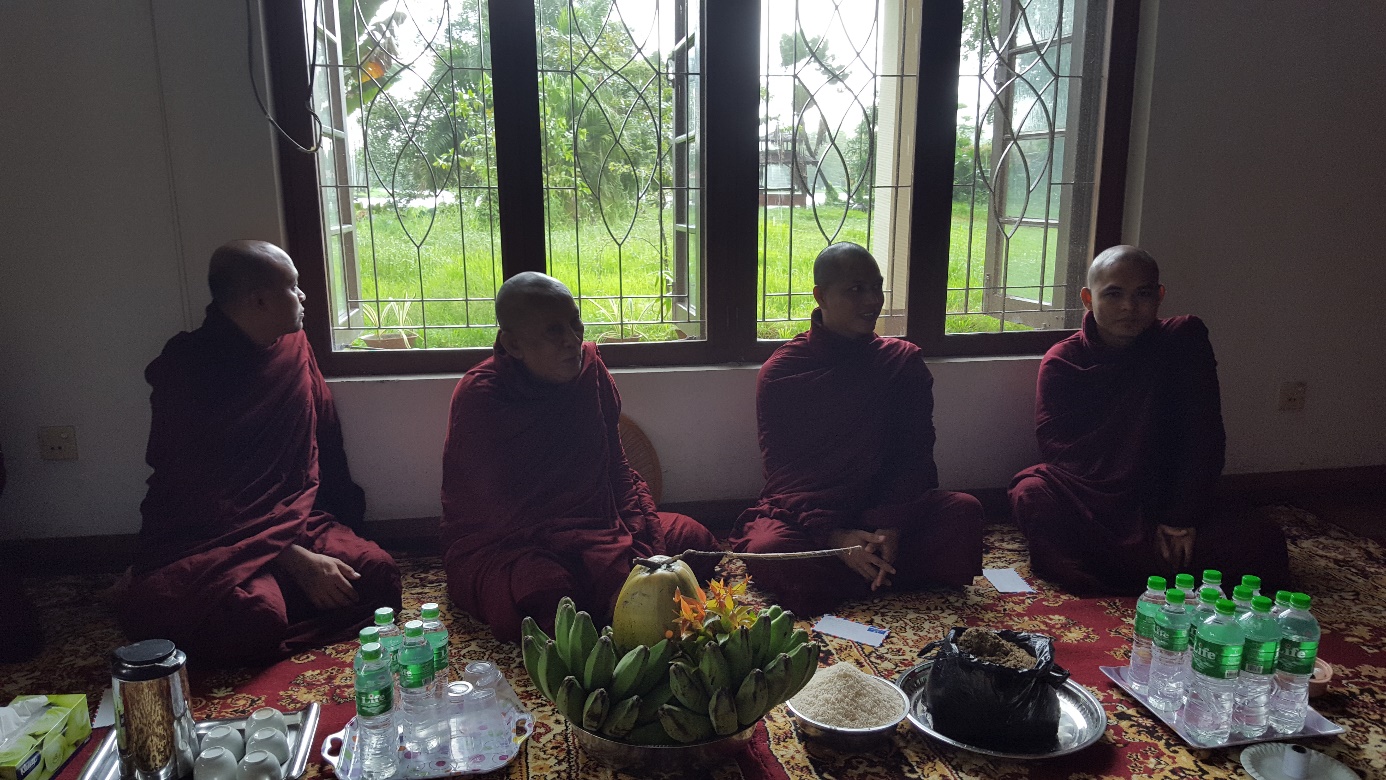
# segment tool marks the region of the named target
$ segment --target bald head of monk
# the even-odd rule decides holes
[[[584,328],[578,307],[568,287],[553,277],[538,272],[523,272],[508,279],[497,292],[495,301],[500,343],[507,353],[520,361],[533,376],[542,381],[556,383],[571,381],[581,372]]]
[[[215,305],[257,344],[267,347],[283,335],[302,329],[305,296],[298,286],[298,273],[291,258],[282,249],[268,242],[252,240],[235,240],[227,243],[213,253],[209,266],[208,280]]]
[[[1118,245],[1105,250],[1096,257],[1088,270],[1087,283],[1080,293],[1085,308],[1093,314],[1098,332],[1104,344],[1118,349],[1126,347],[1157,321],[1160,304],[1166,291],[1160,283],[1158,265],[1150,254],[1134,246]]]
[[[883,279],[878,263],[866,249],[854,243],[843,242],[830,245],[820,252],[814,263],[814,282],[813,295],[818,305],[823,325],[834,333],[851,338],[861,338],[873,334],[877,319],[884,304]]]

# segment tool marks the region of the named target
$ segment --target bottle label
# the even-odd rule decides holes
[[[1178,627],[1157,623],[1152,638],[1155,645],[1165,650],[1175,652],[1183,652],[1188,649],[1189,631],[1188,627]]]
[[[358,716],[365,718],[373,717],[389,713],[393,707],[393,685],[389,684],[379,689],[371,690],[365,690],[357,689],[356,694],[356,707]]]
[[[1157,611],[1154,604],[1138,603],[1135,620],[1134,629],[1136,636],[1147,639],[1153,638],[1155,625],[1155,615]]]
[[[1193,651],[1192,666],[1195,672],[1217,679],[1232,679],[1237,677],[1241,666],[1244,647],[1240,644],[1222,644],[1200,637],[1196,639]]]
[[[1306,641],[1302,642],[1287,638],[1280,641],[1278,656],[1275,664],[1276,670],[1297,675],[1305,675],[1312,674],[1317,654],[1318,641]]]
[[[441,671],[448,669],[449,661],[448,646],[445,644],[434,648],[434,666],[435,674]]]
[[[412,689],[425,687],[431,683],[434,677],[432,658],[422,663],[408,664],[401,665],[400,672],[400,683],[402,688],[408,688]]]
[[[1255,674],[1272,674],[1275,669],[1275,665],[1279,643],[1277,640],[1259,641],[1252,639],[1247,639],[1244,644],[1242,658],[1242,670]]]

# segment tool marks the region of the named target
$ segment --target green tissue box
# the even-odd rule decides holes
[[[9,741],[0,753],[0,780],[49,780],[91,735],[92,731],[86,695],[81,694],[47,696],[49,704],[42,712],[24,723],[24,734]],[[18,696],[11,704],[36,696]]]

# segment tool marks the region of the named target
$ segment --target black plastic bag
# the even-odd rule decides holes
[[[945,639],[929,643],[920,653],[921,658],[937,651],[926,681],[925,697],[934,730],[957,741],[970,745],[1010,753],[1037,753],[1052,750],[1056,741],[1060,712],[1057,690],[1067,681],[1070,673],[1053,662],[1053,639],[1043,635],[1002,630],[996,632],[1000,637],[1025,649],[1037,660],[1033,669],[1019,670],[980,660],[961,650],[957,644],[966,627],[954,627]]]

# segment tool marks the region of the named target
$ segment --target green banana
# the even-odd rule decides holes
[[[598,640],[598,633],[589,614],[585,610],[576,613],[573,623],[570,629],[570,634],[566,649],[568,654],[566,658],[570,669],[576,673],[584,668],[586,662]]]
[[[606,637],[600,637],[589,654],[583,667],[583,684],[589,691],[601,688],[606,688],[611,682],[616,660],[613,641]]]
[[[660,720],[656,718],[639,726],[626,735],[626,741],[633,744],[642,745],[673,745],[678,744],[673,738],[669,736]]]
[[[610,638],[614,637],[614,629],[609,625],[602,628],[599,635]]]
[[[780,605],[776,604],[770,606],[767,610],[768,615],[772,620],[778,617],[784,611]]]
[[[580,723],[585,730],[592,732],[599,730],[606,721],[610,704],[610,698],[606,688],[598,688],[587,695],[583,706]]]
[[[623,656],[615,665],[610,686],[612,696],[618,701],[625,698],[633,692],[634,685],[639,678],[649,657],[649,647],[642,645],[638,645]]]
[[[641,726],[657,719],[657,712],[660,707],[675,699],[670,682],[666,679],[656,686],[645,695],[640,697],[640,705],[636,723]]]
[[[547,698],[552,698],[543,683],[543,672],[542,665],[543,651],[535,637],[527,635],[522,637],[522,646],[524,665],[536,689]]]
[[[771,626],[772,618],[768,617],[767,612],[763,611],[750,629],[750,644],[752,655],[752,667],[763,669],[772,657],[770,650]]]
[[[816,672],[818,660],[821,648],[817,643],[810,642],[799,646],[790,654],[791,664],[791,670],[790,675],[791,683],[785,694],[787,698],[791,698],[803,688]]]
[[[733,694],[726,688],[720,688],[714,692],[710,698],[708,709],[708,717],[715,733],[721,736],[726,736],[736,732],[739,728],[738,717]]]
[[[765,672],[760,669],[753,669],[743,680],[735,695],[735,707],[737,719],[741,726],[748,726],[763,716],[769,708],[769,686]]]
[[[793,631],[786,641],[780,652],[791,653],[794,649],[808,641],[810,637],[807,631],[800,628]]]
[[[713,725],[706,715],[694,712],[672,704],[666,704],[658,710],[659,721],[667,734],[675,740],[686,744],[705,740],[714,735]]]
[[[570,640],[571,628],[576,616],[576,609],[573,600],[565,595],[559,602],[555,617],[553,640],[558,644],[560,652],[566,663],[568,656],[567,646]]]
[[[716,643],[710,643],[703,648],[699,664],[699,673],[709,692],[715,691],[720,688],[729,687],[732,683],[731,670],[721,646]]]
[[[642,707],[642,700],[639,695],[628,697],[611,707],[604,724],[600,727],[603,734],[619,739],[627,736],[636,726],[639,713]]]
[[[669,683],[674,697],[687,708],[696,712],[706,711],[710,695],[697,670],[680,661],[675,661],[669,667]]]
[[[540,663],[544,689],[548,694],[550,699],[556,702],[559,689],[569,672],[558,651],[557,644],[554,640],[550,640],[544,644],[542,659]]]
[[[631,692],[642,696],[647,693],[667,677],[668,666],[676,651],[675,647],[668,639],[664,639],[650,648],[649,656]]]
[[[770,656],[784,652],[784,647],[794,627],[795,620],[792,612],[783,612],[771,620]]]
[[[740,626],[729,634],[727,641],[723,644],[722,648],[730,669],[729,688],[740,683],[752,668],[753,662],[750,633],[750,629],[745,626]]]
[[[540,647],[551,638],[543,632],[534,618],[530,616],[526,616],[521,622],[522,636],[533,636]]]
[[[782,653],[777,655],[764,667],[764,673],[767,681],[770,706],[776,705],[786,700],[785,691],[789,689],[791,666],[790,657]]]
[[[556,704],[560,713],[566,717],[575,724],[581,724],[583,720],[583,715],[587,694],[576,677],[570,675],[565,677],[557,690]]]

